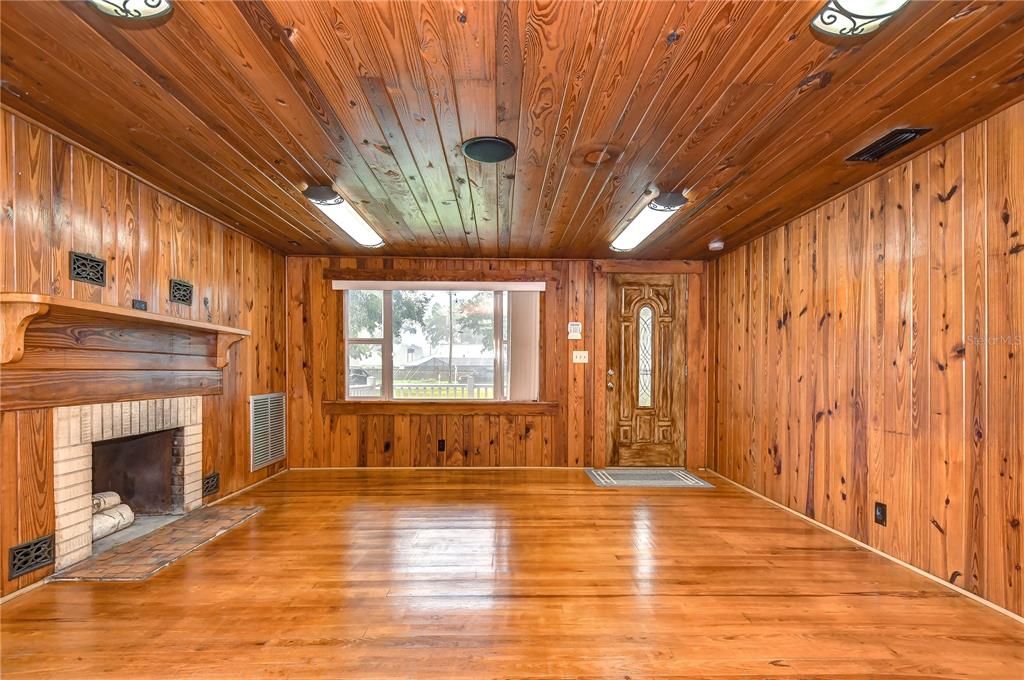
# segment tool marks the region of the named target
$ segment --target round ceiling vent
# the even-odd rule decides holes
[[[516,147],[512,142],[504,138],[488,136],[482,136],[466,140],[462,146],[462,152],[468,158],[483,163],[498,163],[512,158],[516,152]]]

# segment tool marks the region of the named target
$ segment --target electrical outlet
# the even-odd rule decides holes
[[[437,448],[438,452],[444,452],[445,450],[446,444],[445,439],[439,439],[438,442]]]
[[[874,508],[874,522],[884,527],[887,523],[887,508],[886,504],[880,502],[876,502]]]

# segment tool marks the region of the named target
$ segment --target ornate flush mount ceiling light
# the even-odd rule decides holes
[[[330,220],[338,226],[356,242],[365,247],[374,248],[382,246],[384,242],[380,236],[352,206],[330,186],[311,186],[302,191],[304,195],[312,203]]]
[[[628,223],[612,242],[610,246],[612,250],[621,252],[632,250],[645,240],[683,206],[687,203],[687,199],[682,193],[676,192],[658,193],[654,199],[643,205],[642,209],[631,219],[627,216]]]
[[[812,19],[811,26],[817,31],[828,36],[846,38],[866,35],[874,32],[887,22],[908,4],[909,0],[827,0],[826,4]]]
[[[170,0],[87,0],[91,5],[99,11],[107,15],[121,19],[138,20],[153,19],[167,15],[174,9]]]

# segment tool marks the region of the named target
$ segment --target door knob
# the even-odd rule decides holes
[[[615,387],[613,382],[609,381],[607,384],[607,389],[610,390],[614,390],[614,386]]]

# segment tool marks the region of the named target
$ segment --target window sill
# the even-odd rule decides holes
[[[392,401],[374,400],[357,400],[329,401],[325,400],[321,403],[323,412],[328,415],[556,415],[559,408],[558,402],[519,402],[484,400],[437,400],[433,401],[411,400]]]

